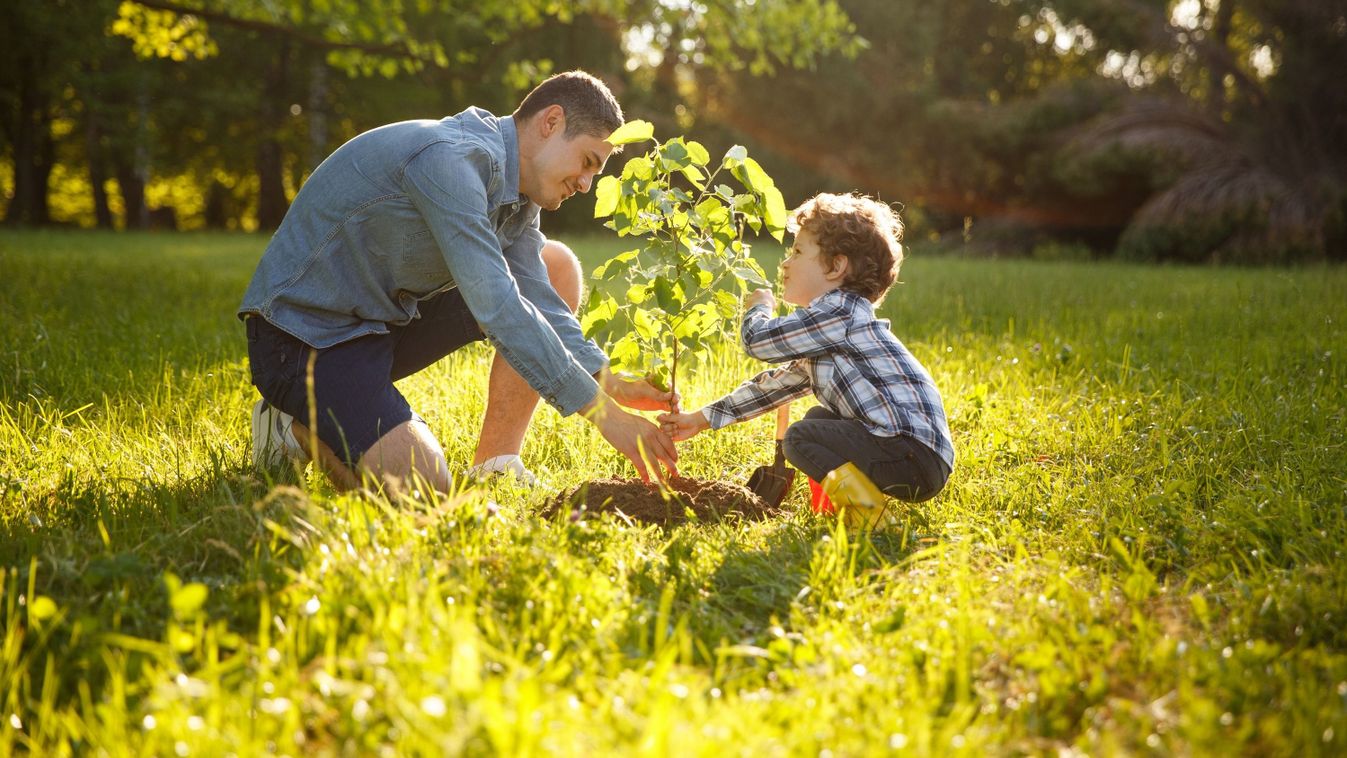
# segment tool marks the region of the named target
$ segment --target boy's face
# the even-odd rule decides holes
[[[798,306],[806,306],[816,298],[840,286],[844,278],[849,261],[844,255],[835,256],[831,269],[822,261],[816,239],[808,229],[802,229],[796,234],[791,251],[781,264],[783,299],[788,303]]]

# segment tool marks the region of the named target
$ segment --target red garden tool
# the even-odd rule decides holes
[[[787,467],[783,449],[783,439],[789,423],[789,403],[778,407],[775,440],[775,459],[771,466],[759,466],[752,472],[746,487],[762,498],[770,507],[779,507],[793,483],[796,473],[794,469]]]

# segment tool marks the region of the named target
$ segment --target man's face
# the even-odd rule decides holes
[[[530,182],[520,188],[530,199],[544,209],[555,210],[574,193],[589,191],[596,177],[603,169],[607,159],[613,150],[613,146],[600,137],[579,134],[571,138],[564,136],[564,121],[544,137],[540,147],[532,162]]]

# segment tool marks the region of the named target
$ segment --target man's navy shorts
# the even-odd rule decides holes
[[[417,416],[392,382],[420,371],[466,344],[484,339],[484,335],[456,287],[418,304],[420,317],[403,326],[390,325],[388,334],[366,336],[317,350],[254,314],[245,318],[252,379],[265,401],[307,426],[310,422],[308,381],[310,356],[316,353],[312,372],[318,436],[351,468],[386,433]]]

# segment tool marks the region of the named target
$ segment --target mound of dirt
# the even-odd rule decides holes
[[[591,512],[620,512],[633,519],[647,523],[669,526],[687,522],[689,509],[698,521],[718,521],[731,514],[750,520],[762,520],[780,513],[743,485],[681,477],[670,479],[670,490],[661,492],[658,486],[635,479],[607,479],[595,480],[567,489],[548,501],[544,508],[544,515],[551,516],[560,511],[578,513],[584,510]]]

